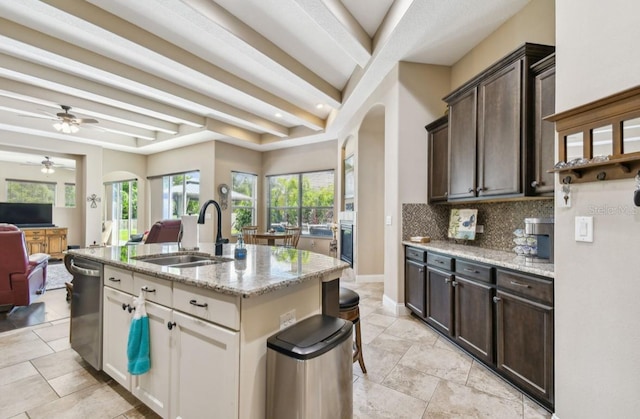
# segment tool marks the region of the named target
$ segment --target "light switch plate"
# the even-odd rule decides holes
[[[593,217],[589,216],[575,216],[575,241],[582,242],[593,242]]]

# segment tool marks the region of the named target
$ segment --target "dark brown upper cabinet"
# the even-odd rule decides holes
[[[507,199],[543,193],[531,185],[536,179],[535,171],[536,148],[534,144],[535,111],[534,72],[530,66],[554,52],[554,47],[527,43],[499,61],[444,98],[449,106],[449,178],[448,201],[465,201]]]
[[[446,202],[448,195],[448,116],[446,115],[424,127],[428,133],[428,203]]]

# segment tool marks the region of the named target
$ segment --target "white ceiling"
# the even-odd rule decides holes
[[[215,139],[258,150],[268,150],[333,139],[399,60],[451,66],[482,39],[524,6],[529,0],[92,0],[0,0],[0,136],[14,132],[98,145],[107,148],[146,154]],[[80,118],[96,118],[100,123],[82,126],[77,134],[60,134],[51,127],[62,104],[72,107],[71,113]]]

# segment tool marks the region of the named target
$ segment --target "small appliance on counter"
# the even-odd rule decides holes
[[[554,218],[525,218],[525,234],[535,236],[537,240],[537,255],[535,259],[540,262],[544,262],[553,263],[554,247]]]

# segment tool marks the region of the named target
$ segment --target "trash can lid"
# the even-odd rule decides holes
[[[334,317],[323,315],[315,315],[300,322],[271,336],[267,341],[267,347],[289,356],[299,359],[308,359],[316,357],[328,351],[344,341],[347,337],[351,336],[352,330],[352,323],[346,320]]]

